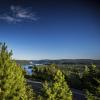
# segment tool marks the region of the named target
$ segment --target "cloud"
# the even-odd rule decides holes
[[[12,22],[16,23],[17,22],[21,22],[22,20],[21,19],[12,17],[8,15],[4,16],[0,16],[0,19],[5,21],[8,22]]]
[[[25,22],[32,21],[30,22],[36,21],[39,19],[37,18],[35,13],[33,12],[32,12],[31,8],[23,8],[19,6],[13,6],[13,4],[10,8],[10,9],[7,13],[7,11],[0,15],[0,20],[3,20],[7,22],[17,23],[18,22]]]

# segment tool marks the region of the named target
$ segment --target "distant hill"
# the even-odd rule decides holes
[[[51,63],[60,64],[93,64],[100,65],[100,60],[84,59],[59,59],[55,60],[16,60],[17,63],[22,65],[26,65],[31,63],[36,64],[53,64]]]
[[[30,64],[31,60],[16,60],[16,63],[22,65],[26,65]]]

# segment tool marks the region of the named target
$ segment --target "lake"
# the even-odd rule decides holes
[[[22,68],[26,71],[28,75],[32,75],[32,65],[22,65]]]

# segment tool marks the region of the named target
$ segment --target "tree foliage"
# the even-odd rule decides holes
[[[29,86],[27,86],[26,81],[25,81],[21,67],[16,64],[14,60],[12,60],[12,52],[10,52],[7,50],[7,46],[5,44],[4,42],[4,44],[0,44],[0,100],[31,100],[35,99],[33,97],[33,93]]]
[[[53,64],[51,67],[53,77],[52,81],[48,81],[50,82],[46,81],[44,82],[43,86],[43,90],[44,98],[47,100],[72,100],[72,93],[67,84],[65,81],[65,78],[62,72],[58,69],[56,69],[56,68]]]
[[[96,66],[94,65],[92,65],[90,66],[84,69],[86,70],[84,71],[82,81],[83,81],[84,89],[88,91],[86,94],[89,100],[96,100],[98,100],[93,98],[96,97],[94,98],[99,97],[100,97],[100,79],[99,75],[100,77],[100,72],[97,72],[96,70]],[[91,99],[89,99],[89,98],[90,98]]]
[[[48,80],[48,81],[52,80],[53,76],[53,75],[57,69],[57,66],[54,64],[47,66],[39,66],[33,67],[33,77],[38,80],[43,81]]]

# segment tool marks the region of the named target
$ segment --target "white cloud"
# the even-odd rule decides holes
[[[5,16],[0,16],[0,19],[8,22],[12,22],[16,23],[17,22],[21,22],[21,20],[7,15]]]
[[[37,15],[33,12],[32,11],[30,8],[23,8],[19,6],[13,6],[13,4],[10,8],[9,12],[4,12],[2,15],[1,13],[0,20],[5,20],[3,21],[18,23],[16,22],[30,21],[36,21],[39,19],[35,16]]]

